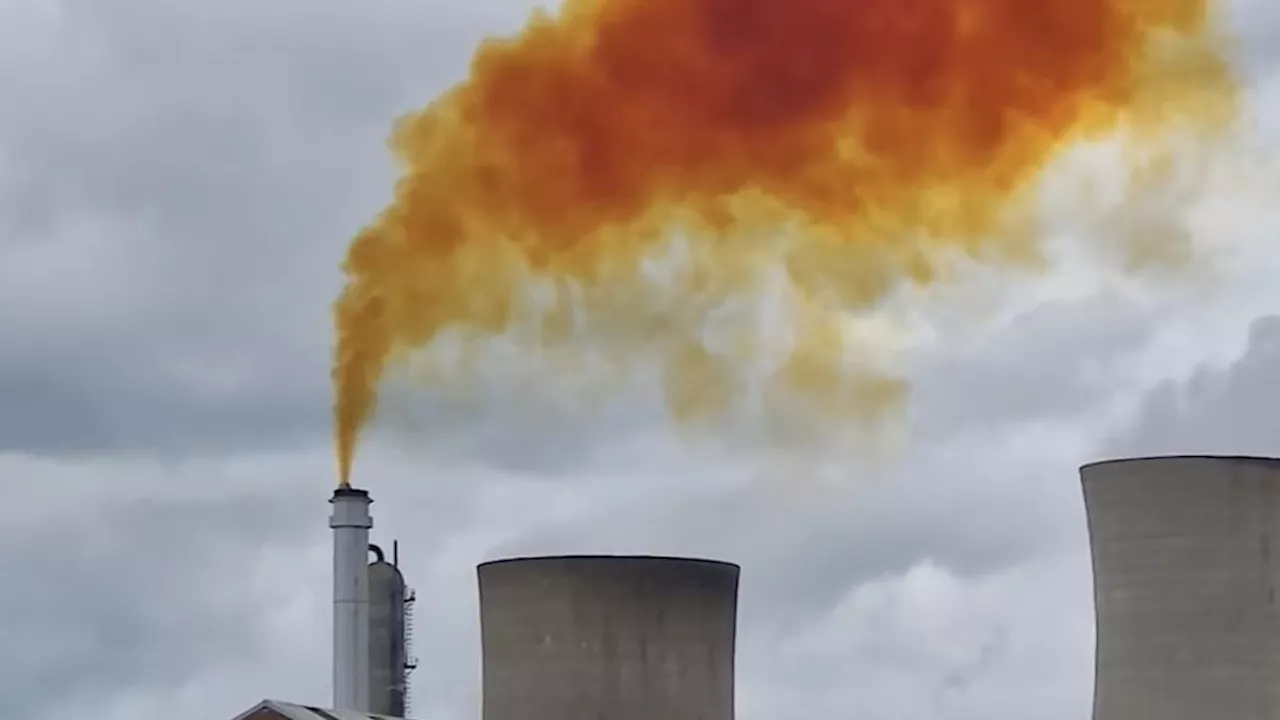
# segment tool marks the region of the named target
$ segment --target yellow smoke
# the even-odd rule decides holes
[[[475,52],[469,78],[397,124],[390,144],[403,169],[392,203],[354,239],[346,260],[347,285],[336,305],[335,428],[340,482],[347,483],[357,436],[375,408],[380,380],[392,359],[428,345],[450,327],[484,338],[520,328],[538,347],[566,349],[595,338],[620,362],[656,357],[663,365],[669,408],[681,419],[713,417],[732,408],[743,391],[744,367],[758,363],[760,349],[749,333],[715,352],[705,340],[706,323],[720,307],[779,283],[786,287],[791,354],[773,369],[763,390],[764,403],[787,403],[831,419],[873,419],[902,399],[902,381],[858,361],[845,326],[850,314],[867,310],[902,282],[926,285],[940,277],[939,254],[960,252],[982,262],[1032,262],[1038,253],[1033,207],[1036,181],[1051,162],[1075,142],[1120,133],[1134,146],[1134,167],[1147,161],[1143,153],[1229,123],[1237,90],[1204,0],[569,0],[554,14],[536,13],[518,36],[488,40]],[[678,273],[657,279],[647,264],[674,254]]]

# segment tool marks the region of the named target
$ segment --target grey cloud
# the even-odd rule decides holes
[[[260,547],[267,545],[301,547],[303,517],[289,510],[286,497],[209,499],[183,500],[170,495],[161,499],[124,495],[130,503],[100,508],[90,518],[56,517],[21,536],[5,532],[0,547],[0,574],[7,578],[4,609],[7,620],[0,629],[0,715],[17,718],[43,718],[51,702],[110,696],[123,688],[180,686],[212,664],[265,652],[260,593],[254,587],[252,567]]]
[[[0,206],[0,331],[0,449],[91,453],[108,449],[178,453],[201,445],[213,450],[272,442],[318,431],[327,422],[329,306],[339,287],[338,267],[347,240],[388,196],[392,179],[382,142],[395,116],[422,104],[461,68],[482,19],[469,10],[407,9],[400,3],[172,3],[126,0],[112,3],[63,3],[57,25],[29,28],[47,48],[0,72],[6,112],[0,115]]]
[[[1032,420],[1063,420],[1090,410],[1115,387],[1114,367],[1149,342],[1161,319],[1161,313],[1115,297],[1103,295],[1080,301],[1054,301],[1025,312],[974,347],[941,354],[921,368],[913,389],[917,399],[911,409],[913,430],[924,440],[943,437],[967,426],[987,426]]]
[[[391,382],[383,392],[376,424],[381,435],[405,446],[430,449],[443,458],[478,460],[493,468],[545,479],[561,475],[590,464],[619,443],[667,422],[667,412],[658,390],[646,393],[640,385],[619,388],[619,395],[599,403],[580,402],[558,382],[496,373],[480,387],[469,386],[460,393],[416,386],[407,381]]]
[[[1246,78],[1252,80],[1265,80],[1274,74],[1280,65],[1277,50],[1280,45],[1280,14],[1275,5],[1265,0],[1238,0],[1236,18],[1232,28],[1234,37],[1240,41],[1238,62],[1242,65]]]
[[[224,452],[231,448],[251,450],[312,441],[327,430],[327,395],[323,385],[291,376],[266,349],[246,350],[247,358],[235,358],[236,349],[224,347],[225,338],[183,348],[178,337],[148,353],[145,345],[160,342],[153,337],[111,349],[92,346],[80,351],[65,349],[46,356],[42,347],[36,352],[7,352],[9,363],[0,362],[0,449],[66,456],[106,451],[143,452],[173,456]],[[226,388],[203,377],[191,377],[184,369],[196,363],[181,354],[190,352],[217,365],[246,364],[253,366],[232,376]],[[216,377],[220,368],[201,369],[199,364],[192,370]],[[252,343],[251,339],[241,336],[237,341]]]
[[[1073,476],[1081,445],[1064,428],[1057,449],[1040,450],[1040,440],[1016,439],[1020,431],[1008,430],[1001,447],[969,437],[925,450],[919,449],[890,468],[877,468],[846,456],[831,485],[814,483],[819,464],[798,458],[752,484],[735,483],[722,490],[657,490],[639,502],[626,495],[579,520],[516,536],[492,550],[498,555],[550,552],[589,552],[698,553],[745,564],[743,583],[749,590],[744,625],[763,637],[784,637],[826,613],[850,587],[901,574],[924,558],[939,563],[964,580],[984,577],[1043,553],[1078,545],[1082,537],[1080,500]],[[707,485],[716,478],[700,478],[696,463],[680,473]]]
[[[1202,368],[1184,381],[1168,380],[1150,392],[1131,426],[1112,437],[1105,445],[1105,456],[1209,453],[1274,455],[1280,452],[1280,423],[1276,422],[1276,408],[1280,406],[1280,316],[1269,316],[1257,319],[1251,327],[1247,351],[1235,363],[1225,368]]]
[[[789,705],[804,704],[810,717],[843,718],[853,713],[872,718],[935,717],[1019,717],[1069,718],[1087,716],[1088,697],[1090,621],[1086,554],[1067,554],[1039,554],[1035,559],[983,577],[961,579],[941,565],[923,560],[901,574],[853,586],[833,612],[818,618],[800,632],[766,645],[760,644],[744,666],[744,673],[770,685],[776,694],[752,714],[757,717],[785,717]]]

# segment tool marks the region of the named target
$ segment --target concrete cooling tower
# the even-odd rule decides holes
[[[1280,606],[1276,602],[1280,579],[1280,460],[1236,457],[1167,457],[1110,461],[1084,466],[1081,471],[1093,560],[1097,630],[1094,720],[1280,720]]]
[[[706,560],[631,556],[570,556],[499,560],[478,567],[483,661],[483,720],[732,720],[734,716],[734,661],[739,566]]]

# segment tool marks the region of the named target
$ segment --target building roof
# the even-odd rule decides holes
[[[301,705],[267,699],[236,716],[231,720],[404,720],[406,719],[387,716]]]

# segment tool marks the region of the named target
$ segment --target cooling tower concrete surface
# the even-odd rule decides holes
[[[1280,460],[1231,457],[1167,457],[1110,461],[1084,466],[1081,471],[1091,541],[1097,620],[1096,678],[1094,720],[1280,720],[1280,606],[1276,605],[1280,573]]]
[[[483,661],[483,720],[732,720],[734,713],[734,658],[739,567],[735,565],[705,560],[632,556],[572,556],[499,560],[478,567]]]

